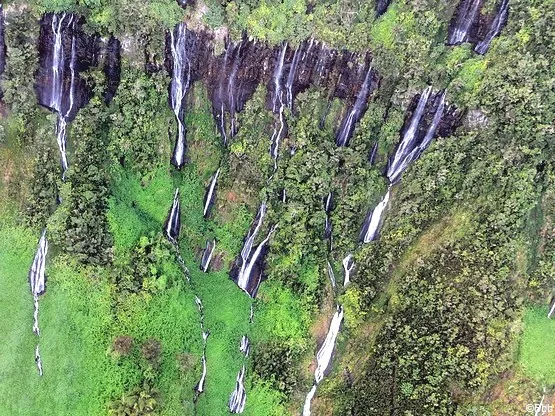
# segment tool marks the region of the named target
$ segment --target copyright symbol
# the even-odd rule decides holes
[[[526,411],[529,412],[534,412],[535,408],[534,404],[527,404],[526,407]]]

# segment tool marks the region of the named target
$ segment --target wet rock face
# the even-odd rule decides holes
[[[5,42],[5,38],[4,34],[5,30],[5,19],[3,9],[0,3],[0,77],[4,73],[5,69],[6,57],[7,48]],[[3,93],[0,89],[0,100],[3,96]]]
[[[379,16],[385,13],[391,2],[391,0],[377,0],[376,3],[376,12],[377,16]]]
[[[213,52],[213,36],[206,32],[194,32],[187,29],[187,39],[184,44],[190,61],[191,73],[191,83],[200,80],[206,84],[212,104],[213,115],[223,141],[227,143],[238,131],[237,114],[243,110],[246,103],[261,83],[267,86],[268,94],[266,98],[267,108],[277,114],[276,102],[293,109],[293,101],[297,95],[312,86],[317,86],[327,90],[329,99],[338,98],[344,100],[349,108],[353,107],[365,82],[371,62],[370,53],[364,56],[344,50],[342,51],[331,49],[324,44],[312,39],[305,40],[298,45],[284,44],[272,47],[264,43],[251,40],[245,35],[239,42],[227,41],[224,52],[216,56]],[[170,75],[174,67],[171,49],[171,41],[169,33],[166,40],[165,66]],[[378,86],[379,80],[378,74],[372,71],[368,84],[368,92],[372,91]],[[364,115],[365,105],[359,105],[363,109],[358,116]]]
[[[107,104],[111,102],[115,95],[121,79],[121,42],[112,35],[106,44],[105,60],[103,69],[106,79],[106,90],[104,94],[104,99]]]
[[[245,35],[241,41],[235,43],[227,40],[225,52],[218,56],[212,57],[210,64],[210,73],[207,82],[212,104],[213,114],[219,131],[224,143],[228,143],[228,138],[234,136],[237,132],[236,114],[243,110],[246,103],[252,96],[262,79],[264,72],[264,62],[270,57],[270,50],[263,44],[249,40]]]
[[[78,110],[87,104],[90,98],[92,89],[79,74],[91,67],[97,66],[100,47],[99,38],[85,34],[82,29],[83,18],[73,14],[59,14],[47,13],[42,17],[38,42],[39,64],[35,87],[39,103],[44,106],[63,115],[67,122],[73,120]],[[55,45],[58,33],[59,44]]]
[[[461,0],[457,7],[449,26],[448,31],[447,45],[457,45],[466,42],[472,43],[476,45],[475,51],[480,54],[486,53],[494,37],[498,36],[500,32],[507,22],[509,10],[509,0],[499,0],[495,9],[492,13],[486,14],[482,14],[482,10],[486,0]]]
[[[453,105],[445,105],[441,118],[434,137],[447,137],[453,134],[456,129],[462,124],[462,117],[463,113]],[[430,96],[426,104],[423,115],[416,132],[416,137],[423,137],[427,131],[432,122],[439,105],[443,91],[437,91]],[[422,94],[416,94],[412,99],[406,111],[404,123],[401,133],[401,137],[403,137],[410,125],[414,113],[417,109],[418,104]]]

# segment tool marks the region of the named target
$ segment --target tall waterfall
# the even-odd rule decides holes
[[[447,45],[454,45],[462,43],[468,40],[469,32],[472,26],[475,22],[483,2],[483,0],[462,0],[458,7],[456,20],[450,25]]]
[[[306,397],[303,409],[302,416],[310,416],[311,414],[310,407],[312,399],[316,391],[316,387],[322,380],[331,361],[336,341],[343,318],[343,306],[337,305],[336,311],[330,324],[329,329],[323,344],[318,351],[316,357],[317,363],[317,367],[315,371],[315,380],[312,388]]]
[[[33,332],[38,336],[40,335],[39,322],[38,324],[39,302],[39,296],[45,292],[46,288],[46,276],[45,274],[46,258],[48,250],[48,242],[46,236],[46,229],[44,229],[39,240],[37,251],[30,269],[28,275],[31,292],[33,296],[34,305],[33,322]],[[35,361],[40,376],[43,376],[42,361],[40,355],[38,342],[35,351]]]
[[[5,69],[6,59],[6,52],[7,50],[5,40],[5,17],[3,8],[1,3],[0,6],[0,77],[4,73]],[[3,92],[0,89],[0,100],[3,96]]]
[[[237,258],[233,267],[230,273],[231,277],[236,281],[237,285],[252,297],[255,297],[262,279],[262,265],[265,255],[266,249],[266,245],[272,235],[276,231],[276,226],[272,226],[265,237],[255,248],[254,243],[257,236],[262,226],[266,213],[267,205],[263,202],[260,207],[254,222],[245,239],[243,247],[240,254]]]
[[[340,128],[336,136],[336,144],[339,146],[348,146],[350,140],[354,131],[355,126],[366,110],[368,105],[367,102],[369,95],[371,91],[372,69],[370,66],[366,73],[363,83],[353,107],[342,121]]]
[[[56,131],[57,141],[61,155],[62,175],[64,179],[68,168],[66,143],[67,145],[67,115],[72,111],[74,103],[75,73],[75,37],[72,30],[71,40],[70,63],[70,87],[68,92],[69,96],[69,106],[64,113],[62,106],[63,104],[64,65],[65,67],[63,44],[63,28],[64,20],[67,20],[66,29],[74,25],[74,16],[65,14],[52,16],[52,31],[54,34],[54,47],[52,65],[52,91],[50,97],[50,107],[58,113],[58,119]]]
[[[220,171],[219,167],[212,177],[204,198],[204,204],[203,215],[205,219],[209,216],[213,206],[216,194],[216,185],[217,181]]]
[[[191,66],[187,42],[187,37],[188,31],[185,23],[179,23],[170,34],[170,44],[172,60],[172,77],[170,85],[170,105],[175,115],[178,127],[178,130],[172,154],[171,162],[176,168],[180,169],[185,163],[186,143],[186,129],[184,119],[185,107],[185,98],[190,85],[191,73]]]
[[[475,48],[475,51],[479,54],[483,55],[488,51],[492,41],[494,37],[498,36],[502,28],[506,23],[508,19],[509,7],[509,0],[503,0],[499,6],[495,17],[489,30],[483,40],[478,43]]]
[[[271,139],[270,154],[274,162],[274,170],[277,169],[277,161],[279,150],[280,141],[286,133],[286,126],[284,116],[284,109],[286,102],[284,95],[283,81],[284,63],[287,47],[287,43],[284,42],[278,55],[274,70],[273,79],[273,87],[272,112],[277,115],[278,121],[274,126],[274,127]]]

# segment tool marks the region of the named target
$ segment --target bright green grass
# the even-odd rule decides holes
[[[525,371],[529,376],[538,381],[551,385],[555,384],[555,320],[551,319],[547,319],[547,308],[528,308],[524,317],[524,331],[522,337],[520,349],[519,360]]]

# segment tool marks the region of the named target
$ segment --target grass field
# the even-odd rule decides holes
[[[551,319],[547,319],[547,308],[541,308],[535,307],[527,309],[524,319],[524,330],[521,342],[520,349],[519,360],[527,375],[537,381],[549,385],[555,385],[555,320]]]

